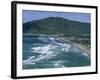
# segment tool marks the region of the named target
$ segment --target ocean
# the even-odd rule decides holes
[[[23,64],[22,62],[23,66],[23,69],[39,69],[54,68],[62,68],[66,67],[64,68],[71,67],[80,67],[89,66],[91,65],[91,61],[89,55],[88,57],[87,53],[82,50],[78,47],[69,42],[63,40],[58,37],[51,36],[47,35],[23,35],[23,59],[22,57]]]

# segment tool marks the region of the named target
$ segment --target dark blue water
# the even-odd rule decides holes
[[[87,54],[88,53],[86,53],[82,50],[76,46],[75,47],[72,43],[66,42],[61,39],[57,37],[53,37],[45,35],[39,36],[28,35],[24,35],[23,38],[23,69],[31,69],[46,68],[55,68],[70,67],[75,67],[90,66],[90,59]]]

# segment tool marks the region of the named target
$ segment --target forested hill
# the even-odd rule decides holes
[[[26,33],[31,34],[52,34],[56,35],[59,34],[64,35],[69,33],[74,34],[90,34],[90,23],[81,22],[69,20],[61,17],[49,17],[44,19],[33,21],[31,21],[23,24],[23,33],[28,34]]]

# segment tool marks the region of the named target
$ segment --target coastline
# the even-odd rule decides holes
[[[86,52],[86,54],[90,57],[91,56],[91,52],[90,48],[89,48],[84,45],[76,43],[74,43],[64,38],[58,38],[66,42],[68,42],[75,46],[79,48],[85,52]]]
[[[86,52],[89,57],[91,56],[91,53],[90,48],[87,47],[81,44],[75,43],[73,43],[73,44],[81,49]]]
[[[63,37],[63,38],[56,35],[52,35],[53,37],[58,38],[58,39],[63,41],[66,42],[67,42],[73,45],[74,46],[78,47],[79,48],[85,52],[86,52],[86,54],[90,57],[91,56],[91,52],[90,48],[86,47],[85,45],[73,42],[71,42],[71,41],[66,39],[66,38]],[[37,34],[33,35],[35,34],[23,34],[25,35],[38,36],[47,36],[49,35]]]

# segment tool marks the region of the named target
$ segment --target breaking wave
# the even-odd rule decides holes
[[[82,50],[75,46],[67,42],[63,41],[63,40],[56,37],[55,39],[55,37],[43,36],[38,36],[40,37],[35,37],[35,38],[38,42],[39,39],[41,41],[37,43],[33,42],[30,45],[32,46],[28,47],[29,49],[29,51],[25,51],[27,52],[22,54],[25,56],[25,54],[31,54],[31,56],[28,56],[26,60],[25,58],[23,61],[24,69],[40,68],[45,68],[45,67],[47,68],[52,67],[50,68],[56,67],[54,68],[60,67],[64,67],[73,66],[73,63],[78,63],[74,66],[78,66],[82,65],[82,63],[80,64],[81,63],[77,64],[79,63],[75,60],[79,60],[80,57],[80,62],[82,58],[82,61],[88,61],[88,62],[89,63],[85,62],[86,64],[83,65],[88,65],[90,64],[89,60],[88,59],[84,60],[84,57],[88,57],[87,53],[83,52]],[[24,49],[26,46],[26,45],[24,45]],[[29,67],[24,67],[27,66],[28,66],[29,65]],[[34,39],[34,38],[33,36],[32,39]],[[33,66],[30,67],[30,65],[31,65]],[[82,57],[79,56],[81,55]],[[23,43],[25,44],[25,42]]]

